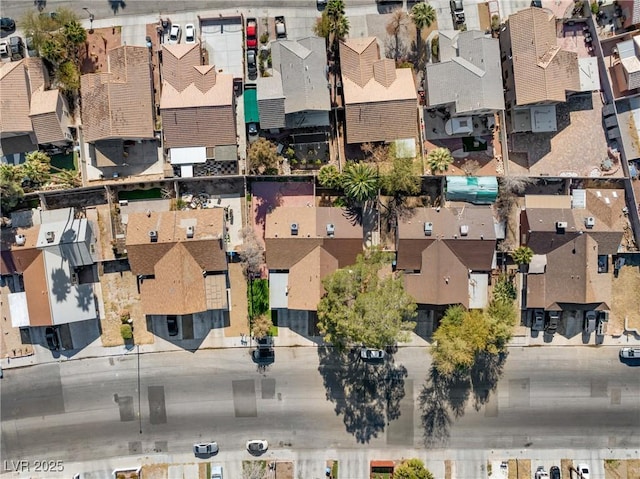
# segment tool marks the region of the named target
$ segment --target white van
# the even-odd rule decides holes
[[[222,466],[218,466],[212,465],[211,468],[211,479],[223,479],[223,473]]]

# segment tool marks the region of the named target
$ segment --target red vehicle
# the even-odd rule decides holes
[[[246,28],[247,48],[257,48],[257,23],[255,18],[247,18]]]

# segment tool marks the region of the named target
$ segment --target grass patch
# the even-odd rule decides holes
[[[332,475],[334,479],[338,479],[338,461],[334,461],[332,465],[331,472]]]
[[[77,168],[77,166],[74,152],[71,152],[67,154],[57,154],[51,156],[51,173],[56,173],[60,170],[66,170],[75,171]]]
[[[269,289],[268,280],[264,279],[257,279],[249,282],[249,288],[247,289],[249,316],[251,319],[264,314],[270,314],[269,303]]]
[[[162,199],[162,192],[160,188],[154,188],[146,190],[142,190],[120,191],[118,194],[118,200],[127,200],[131,201],[135,200],[154,199]]]
[[[278,328],[276,325],[272,325],[269,329],[268,335],[273,337],[277,337],[278,335]]]

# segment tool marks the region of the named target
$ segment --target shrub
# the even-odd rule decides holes
[[[264,32],[264,33],[260,35],[259,39],[260,43],[264,45],[268,43],[269,39],[269,35],[268,32]]]
[[[133,331],[131,325],[127,324],[123,324],[120,329],[122,338],[125,340],[129,340],[133,338]]]

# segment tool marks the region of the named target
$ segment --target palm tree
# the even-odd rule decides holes
[[[66,53],[64,48],[58,40],[51,38],[43,41],[40,51],[42,57],[54,64],[56,64],[60,61],[65,58]]]
[[[87,33],[80,23],[74,20],[75,21],[71,21],[64,26],[64,35],[68,42],[75,46],[82,44],[86,41]]]
[[[42,185],[48,182],[51,177],[51,162],[50,158],[46,153],[38,151],[30,153],[26,156],[26,161],[22,166],[22,170],[25,176],[34,183],[38,185]]]
[[[342,185],[346,196],[359,202],[365,202],[372,199],[377,195],[379,183],[377,172],[369,165],[364,163],[350,163],[345,169],[343,173]]]
[[[338,50],[338,42],[343,39],[348,35],[350,26],[348,19],[345,15],[345,4],[343,0],[329,0],[323,14],[327,19],[328,25],[329,43],[334,54],[337,54]]]
[[[329,188],[336,188],[340,187],[341,181],[341,175],[337,168],[333,165],[324,165],[319,171],[318,176],[318,180],[321,186]]]
[[[530,263],[534,254],[532,249],[527,246],[520,246],[511,253],[510,255],[516,264],[521,265],[525,265]]]
[[[416,40],[417,58],[420,59],[422,52],[422,30],[431,26],[436,20],[436,13],[434,8],[426,2],[421,2],[413,5],[411,9],[410,16],[416,27]]]
[[[80,172],[76,170],[61,170],[60,172],[53,176],[52,180],[56,183],[66,188],[72,188],[81,187],[82,183]]]
[[[443,172],[447,171],[449,166],[453,163],[453,158],[449,149],[443,147],[439,147],[432,150],[428,153],[427,158],[428,163],[430,169],[432,173]]]

